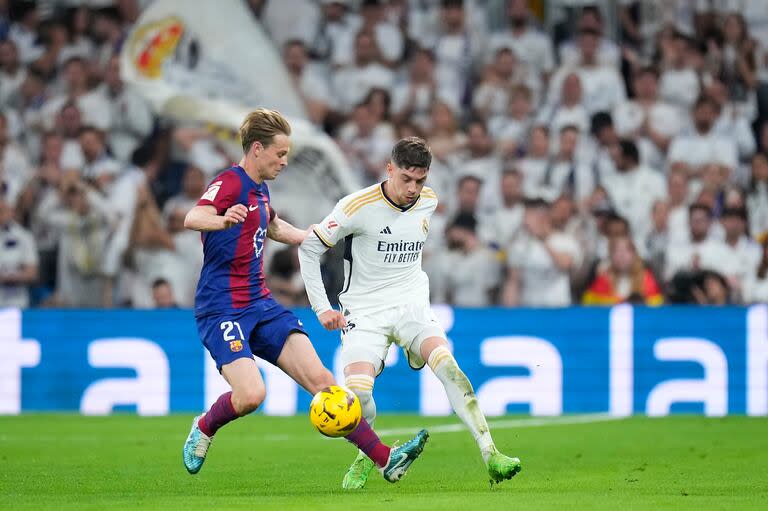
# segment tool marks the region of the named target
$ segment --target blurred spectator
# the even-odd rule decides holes
[[[21,64],[19,57],[17,47],[11,39],[0,40],[0,108],[4,108],[19,90],[26,77],[27,73],[26,69]]]
[[[394,73],[385,66],[374,38],[370,32],[360,31],[355,38],[354,61],[349,65],[342,68],[333,75],[333,91],[335,99],[336,107],[343,115],[348,113],[365,98],[372,87],[380,87],[389,91],[393,88],[395,77]]]
[[[60,209],[62,205],[59,190],[63,177],[63,172],[60,165],[63,142],[62,136],[54,132],[48,132],[43,137],[43,148],[41,161],[36,173],[26,184],[18,199],[16,210],[18,219],[30,230],[37,244],[40,262],[40,284],[49,291],[55,289],[57,256],[59,240],[59,233],[50,226],[46,219],[41,217],[41,212]]]
[[[108,137],[109,148],[116,159],[122,162],[129,162],[134,152],[152,131],[154,120],[150,107],[146,100],[131,88],[125,85],[120,77],[118,56],[113,56],[108,62],[104,76],[104,83],[95,90],[110,107]]]
[[[756,272],[752,273],[745,278],[743,291],[742,295],[745,303],[768,303],[768,238],[766,238],[761,245],[761,258]]]
[[[548,127],[541,125],[536,125],[531,128],[528,144],[526,148],[526,155],[518,161],[517,168],[519,168],[523,176],[523,190],[525,198],[531,198],[539,195],[541,186],[544,182],[550,162],[550,133]]]
[[[758,236],[762,235],[768,231],[768,156],[764,153],[757,153],[752,157],[751,166],[751,177],[749,185],[749,191],[747,199],[747,204],[750,215],[750,225],[749,230],[754,236]]]
[[[507,0],[507,5],[509,21],[509,26],[506,30],[493,34],[489,41],[489,50],[494,53],[498,48],[504,47],[512,49],[525,63],[545,78],[549,76],[555,68],[554,52],[550,36],[541,32],[535,25],[528,4],[528,0]]]
[[[467,138],[467,143],[464,150],[456,153],[453,159],[449,161],[459,176],[472,175],[484,183],[495,183],[491,186],[484,186],[482,191],[481,210],[484,214],[490,208],[498,207],[500,200],[497,186],[494,184],[499,182],[502,165],[501,160],[494,151],[494,146],[485,123],[478,119],[468,123],[466,128]]]
[[[488,122],[488,129],[495,141],[496,149],[502,158],[512,158],[520,150],[525,142],[532,124],[532,97],[531,90],[524,85],[517,85],[511,88],[508,104],[505,113],[491,118]]]
[[[294,39],[286,42],[283,51],[283,61],[296,91],[303,103],[309,119],[316,124],[322,126],[333,100],[326,78],[309,64],[307,48],[302,40]]]
[[[610,111],[626,99],[626,91],[623,79],[616,68],[602,65],[598,58],[598,46],[600,42],[600,34],[593,29],[585,28],[580,31],[578,38],[579,58],[574,64],[563,63],[551,80],[547,100],[549,104],[554,104],[560,101],[561,86],[565,77],[573,73],[578,74],[583,92],[581,101],[590,116],[599,111]]]
[[[675,33],[669,45],[662,46],[661,76],[659,82],[659,94],[663,100],[679,108],[681,113],[688,112],[695,102],[700,92],[700,81],[696,70],[692,64],[693,60],[692,56],[694,43],[681,33]]]
[[[556,83],[562,88],[562,92],[541,109],[538,118],[538,122],[547,125],[551,133],[556,133],[566,126],[575,126],[581,133],[586,133],[589,128],[589,114],[583,102],[583,94],[582,81],[578,74],[573,72],[567,74],[558,82],[552,81],[550,88],[555,87]]]
[[[723,82],[727,92],[727,99],[738,104],[743,108],[749,103],[754,101],[754,91],[757,85],[756,74],[756,42],[750,38],[744,17],[740,12],[731,12],[726,16],[722,26],[722,40],[719,45],[715,39],[708,39],[708,53],[709,65],[714,77]],[[753,109],[748,118],[751,122],[754,113]]]
[[[648,262],[650,268],[656,276],[661,276],[665,275],[665,260],[667,247],[669,244],[669,203],[665,200],[658,200],[653,204],[652,213],[652,223],[650,232],[644,238],[645,246],[644,248],[645,258]]]
[[[659,305],[664,302],[658,285],[650,269],[646,268],[633,243],[629,237],[613,237],[609,243],[609,259],[598,268],[596,277],[582,297],[582,303],[586,305],[612,305],[625,302],[653,305]]]
[[[513,241],[508,251],[507,264],[508,271],[501,302],[507,306],[557,307],[571,305],[570,272],[579,265],[582,254],[575,240],[566,233],[553,232],[548,204],[540,199],[529,200],[526,206],[523,223],[524,228]]]
[[[523,201],[523,177],[520,171],[513,167],[509,167],[501,174],[500,183],[501,206],[489,215],[485,224],[479,234],[483,241],[501,249],[506,249],[512,241],[522,226],[524,210]]]
[[[166,280],[161,278],[156,280],[152,283],[152,295],[154,308],[178,308],[178,305],[175,300],[173,290],[171,284]]]
[[[613,40],[604,37],[605,27],[604,19],[600,8],[596,5],[585,5],[582,9],[577,24],[577,30],[582,33],[588,31],[595,34],[595,58],[597,63],[602,66],[617,68],[619,66],[621,57],[619,47]],[[558,51],[561,64],[570,65],[578,65],[584,56],[581,45],[581,41],[569,41],[560,45]]]
[[[11,141],[8,132],[8,126],[7,117],[0,111],[0,186],[2,186],[5,200],[13,206],[19,193],[27,180],[31,177],[32,169],[25,153],[21,147]]]
[[[729,101],[727,88],[723,82],[715,79],[706,87],[705,92],[719,107],[720,114],[711,130],[719,136],[732,139],[736,147],[739,160],[747,160],[756,151],[756,142],[751,124],[751,119],[744,114],[742,105]],[[737,175],[733,177],[739,182],[746,182],[747,175]]]
[[[0,308],[7,307],[28,307],[30,303],[29,286],[38,281],[38,254],[34,238],[31,232],[24,228],[13,220],[13,210],[1,192],[0,195],[0,257]]]
[[[15,3],[13,12],[15,21],[11,25],[7,35],[9,40],[13,41],[18,50],[21,61],[26,64],[32,62],[42,55],[43,50],[38,44],[38,36],[37,31],[40,23],[40,19],[37,2],[23,0]]]
[[[466,213],[459,213],[449,225],[446,231],[446,242],[448,250],[441,254],[441,272],[433,300],[438,303],[448,303],[464,307],[486,307],[495,303],[495,297],[501,277],[499,261],[493,251],[482,245],[477,235],[477,222],[473,215]],[[455,271],[460,267],[462,271]]]
[[[652,67],[642,67],[634,72],[632,83],[633,98],[619,103],[613,111],[613,117],[618,135],[622,137],[636,139],[640,150],[642,163],[658,169],[663,166],[664,156],[673,138],[680,132],[682,125],[679,110],[660,99],[658,93],[658,71]]]
[[[427,140],[435,158],[439,162],[446,163],[455,152],[464,148],[467,140],[466,136],[459,128],[455,113],[449,104],[441,101],[438,101],[433,104],[431,111],[431,125]]]
[[[82,115],[82,123],[92,125],[103,130],[108,129],[111,123],[109,100],[90,88],[88,73],[88,65],[86,60],[78,56],[73,56],[63,64],[62,72],[65,84],[64,92],[48,100],[41,111],[46,128],[52,128],[57,115],[67,103],[74,102]]]
[[[567,125],[560,130],[558,153],[548,167],[540,191],[540,196],[548,200],[552,200],[565,193],[571,194],[578,202],[587,198],[592,192],[596,183],[596,178],[592,169],[584,162],[577,159],[577,149],[579,141],[579,131],[575,126]]]
[[[360,11],[361,25],[358,30],[369,32],[374,35],[377,45],[381,52],[382,62],[389,67],[397,67],[403,54],[404,48],[404,42],[403,35],[398,26],[394,25],[385,15],[384,0],[362,0]]]
[[[678,168],[671,168],[667,176],[667,194],[669,202],[669,223],[668,227],[670,243],[676,243],[688,241],[689,235],[689,175],[686,170]]]
[[[747,236],[747,214],[744,208],[725,208],[721,215],[721,221],[724,230],[726,251],[724,264],[725,270],[723,274],[727,279],[729,287],[735,296],[740,297],[745,279],[755,274],[762,257],[759,245]]]
[[[476,30],[472,30],[467,21],[466,11],[463,0],[441,0],[441,22],[437,37],[434,42],[422,41],[422,45],[431,49],[435,52],[437,66],[436,70],[437,82],[459,95],[448,102],[449,104],[464,105],[468,103],[475,67],[480,63],[485,49],[484,33]]]
[[[185,214],[194,207],[204,192],[206,187],[206,177],[203,171],[193,165],[188,165],[184,173],[182,180],[182,188],[180,193],[172,197],[166,201],[163,207],[163,218],[167,221],[174,211],[181,210]]]
[[[394,88],[392,102],[392,115],[396,123],[410,120],[423,129],[427,129],[430,124],[430,111],[436,100],[454,102],[454,108],[458,107],[458,93],[445,84],[438,84],[435,74],[435,55],[428,49],[417,49],[413,54],[410,60],[407,79],[401,82]]]
[[[320,0],[321,16],[317,32],[308,44],[311,58],[327,62],[335,66],[342,65],[346,57],[343,53],[346,40],[353,40],[360,23],[359,18],[348,9],[349,0]]]
[[[690,234],[688,242],[671,243],[668,247],[666,258],[666,273],[665,278],[669,279],[680,271],[711,270],[726,273],[730,262],[726,260],[728,250],[723,242],[709,235],[713,217],[711,207],[698,203],[693,203],[689,208],[689,224]]]
[[[487,67],[478,85],[473,92],[472,106],[475,113],[485,120],[490,118],[503,115],[508,110],[511,97],[512,89],[517,86],[526,86],[531,91],[537,91],[541,88],[538,80],[531,74],[521,67],[513,51],[507,48],[500,48],[497,52],[491,65]]]
[[[393,142],[391,128],[383,123],[378,123],[370,105],[361,101],[353,110],[350,121],[344,124],[339,131],[337,141],[349,160],[350,164],[364,184],[368,185],[380,180],[383,175],[391,150]]]
[[[666,184],[660,173],[647,167],[640,165],[639,152],[635,143],[627,139],[622,139],[619,143],[619,148],[615,160],[617,172],[605,178],[603,184],[610,200],[617,212],[629,221],[632,233],[636,239],[643,239],[651,229],[651,213],[654,202],[666,198]]]
[[[108,288],[104,270],[104,256],[111,230],[108,207],[95,191],[89,189],[75,177],[63,181],[61,202],[65,209],[58,209],[58,204],[51,204],[40,211],[40,217],[59,233],[59,243],[56,287],[55,294],[49,303],[53,305],[72,307],[101,307],[111,303],[111,298],[107,297]]]
[[[710,271],[704,271],[699,274],[699,282],[690,289],[696,303],[700,305],[708,305],[723,306],[731,303],[730,290],[726,279],[721,275],[716,272]]]
[[[680,163],[686,164],[690,175],[695,178],[699,178],[706,164],[716,164],[725,170],[728,176],[738,166],[738,162],[736,145],[731,138],[716,134],[713,130],[714,124],[720,113],[719,106],[709,97],[703,96],[696,101],[692,116],[694,131],[689,134],[680,134],[674,138],[669,149],[668,160],[671,166]]]
[[[465,213],[474,217],[476,221],[480,204],[480,192],[483,182],[479,177],[472,175],[465,175],[459,179],[457,187],[457,200],[455,209],[457,214]]]

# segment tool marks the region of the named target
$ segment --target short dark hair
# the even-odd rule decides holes
[[[432,159],[432,154],[424,139],[417,137],[407,137],[398,141],[393,148],[391,154],[391,161],[397,166],[404,169],[415,168],[420,168],[429,169]]]
[[[169,285],[170,285],[169,281],[164,278],[161,277],[154,280],[152,284],[152,289],[155,289],[162,286]]]
[[[458,180],[457,184],[457,188],[462,188],[466,182],[472,182],[478,184],[478,186],[482,186],[483,180],[478,177],[474,175],[464,175]]]
[[[590,131],[593,135],[597,135],[605,128],[613,126],[613,121],[610,113],[605,111],[599,111],[592,116],[591,121]]]
[[[477,220],[474,214],[467,212],[459,212],[453,219],[449,226],[451,228],[460,228],[475,232],[477,225]]]
[[[711,208],[707,205],[703,203],[699,202],[695,202],[689,206],[689,215],[694,213],[697,210],[705,212],[710,219],[713,217],[713,212]]]
[[[721,214],[721,218],[730,217],[734,217],[739,218],[746,222],[748,217],[747,216],[747,210],[742,207],[727,207],[722,210]]]
[[[622,156],[631,160],[636,164],[640,162],[640,156],[639,151],[635,142],[630,139],[624,139],[620,140],[619,144]]]

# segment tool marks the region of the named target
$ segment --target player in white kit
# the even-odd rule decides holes
[[[389,346],[394,342],[403,349],[411,366],[417,370],[428,364],[443,384],[452,407],[474,436],[485,462],[492,484],[509,479],[520,471],[520,460],[502,455],[496,448],[470,382],[461,370],[448,347],[445,333],[430,308],[428,278],[421,268],[422,250],[429,231],[430,219],[438,204],[436,193],[425,185],[432,156],[425,142],[416,136],[400,140],[394,147],[387,168],[388,180],[342,198],[333,210],[302,243],[299,252],[302,275],[312,307],[322,325],[329,330],[342,329],[342,358],[346,385],[359,396],[366,420],[372,425],[377,411],[372,393],[375,377],[382,371]],[[320,271],[320,256],[343,239],[345,243],[344,259],[345,283],[339,298],[342,311],[333,310],[327,298]],[[343,480],[343,489],[358,489],[364,486],[372,466],[366,456],[358,455]]]

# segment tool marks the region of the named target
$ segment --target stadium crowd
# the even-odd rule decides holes
[[[391,147],[402,135],[425,137],[435,154],[428,182],[442,202],[432,221],[423,264],[431,280],[433,302],[469,306],[565,306],[573,304],[690,303],[717,305],[768,301],[768,10],[761,0],[696,0],[546,1],[504,0],[249,0],[249,6],[277,47],[311,120],[335,138],[363,185],[382,180]],[[183,228],[183,219],[214,175],[231,163],[207,130],[155,117],[147,101],[120,80],[118,52],[145,3],[139,0],[0,1],[0,306],[164,307],[191,306],[202,257],[199,234]],[[268,248],[268,286],[287,305],[306,305],[295,246]],[[339,287],[338,276],[328,273],[328,286]]]

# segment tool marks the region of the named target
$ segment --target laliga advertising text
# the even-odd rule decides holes
[[[459,363],[475,384],[480,405],[489,416],[521,410],[536,415],[558,415],[564,413],[607,412],[618,417],[642,412],[654,416],[692,410],[711,416],[739,413],[768,416],[768,305],[707,311],[706,321],[691,321],[691,317],[701,318],[700,311],[673,309],[651,311],[623,305],[601,311],[574,308],[562,311],[455,310],[441,305],[434,309],[452,344],[458,347]],[[126,408],[142,415],[162,415],[174,411],[192,411],[205,407],[228,387],[197,339],[167,334],[189,323],[185,312],[148,314],[137,311],[99,312],[101,321],[81,335],[86,312],[0,310],[0,316],[0,414],[17,414],[27,410],[72,411],[100,415]],[[385,363],[402,376],[397,383],[385,378],[376,387],[381,411],[417,411],[425,415],[448,415],[453,413],[440,383],[428,369],[414,375],[401,351],[391,348]],[[273,416],[303,413],[302,392],[288,376],[270,364],[257,360],[270,390],[262,411]],[[342,372],[337,338],[315,341],[322,358],[331,364],[338,378]],[[193,370],[203,375],[204,384],[188,376]],[[489,332],[511,332],[505,335],[477,335],[484,328]],[[324,335],[310,328],[312,338]],[[404,385],[414,392],[402,394]]]

